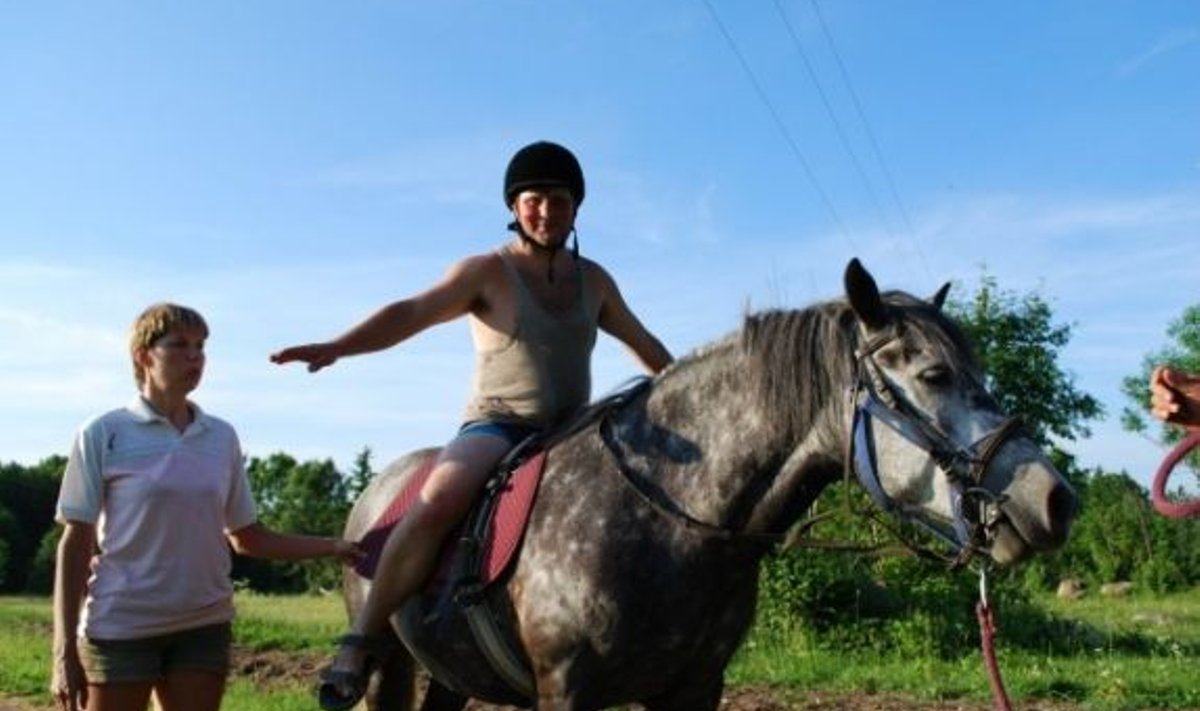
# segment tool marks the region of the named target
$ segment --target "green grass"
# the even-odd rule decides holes
[[[239,592],[236,600],[238,615],[234,627],[235,643],[239,649],[260,652],[279,651],[284,663],[305,664],[311,669],[333,653],[333,640],[343,633],[346,619],[340,598],[336,596],[267,596]],[[52,620],[50,599],[35,597],[0,597],[0,698],[17,697],[32,705],[49,708],[53,703],[48,693]],[[235,673],[221,708],[226,711],[311,711],[315,705],[311,692],[312,679],[290,675],[259,681]]]
[[[41,697],[38,702],[49,703],[49,697],[47,692],[50,663],[51,617],[49,600],[45,598],[0,598],[0,696]]]
[[[236,602],[238,614],[235,620],[234,635],[238,644],[257,650],[312,651],[332,651],[334,641],[345,632],[347,621],[340,596],[328,595],[267,596],[242,592],[237,595]]]
[[[1200,685],[1195,682],[1200,656],[1200,589],[1167,597],[1091,598],[1067,603],[1049,596],[1037,602],[1057,620],[1045,634],[1062,636],[1047,640],[1043,650],[1006,644],[1002,608],[998,610],[997,655],[1006,688],[1016,707],[1035,700],[1074,703],[1085,709],[1200,709]],[[815,689],[834,691],[897,692],[924,700],[962,698],[984,702],[992,696],[981,652],[977,650],[953,660],[898,654],[844,654],[821,649],[800,631],[780,640],[752,633],[726,676],[732,684],[768,684],[796,690]]]
[[[998,607],[997,650],[1006,685],[1015,707],[1027,707],[1039,700],[1063,702],[1098,711],[1200,708],[1200,685],[1195,682],[1200,660],[1200,589],[1169,597],[1090,598],[1067,603],[1048,597],[1037,602],[1058,619],[1043,650],[1006,644],[1002,605]],[[769,639],[753,633],[729,670],[729,683],[777,686],[797,695],[812,690],[898,693],[921,699],[966,699],[986,704],[991,692],[979,652],[954,660],[883,654],[837,654],[819,649],[799,632],[784,639]],[[332,642],[343,630],[345,619],[338,596],[264,596],[239,593],[235,639],[239,649],[270,655],[285,665],[306,664],[309,671],[324,661],[332,651]],[[19,697],[33,705],[48,707],[50,604],[48,598],[0,597],[0,697]],[[310,692],[315,672],[253,678],[239,674],[233,680],[222,709],[233,711],[310,711],[315,706]],[[1065,628],[1067,640],[1057,638]]]

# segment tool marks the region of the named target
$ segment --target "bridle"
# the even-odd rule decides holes
[[[1005,498],[982,485],[988,468],[1003,445],[1022,429],[1018,418],[1008,417],[997,427],[967,446],[959,446],[923,413],[898,394],[888,382],[875,358],[877,351],[900,337],[894,325],[865,340],[855,351],[856,375],[848,395],[851,418],[845,463],[846,478],[853,473],[879,509],[916,524],[949,545],[955,552],[950,562],[956,567],[966,564],[974,555],[988,548],[1003,517],[1002,508]],[[885,492],[876,467],[872,430],[875,422],[885,425],[929,454],[950,484],[952,518],[949,526],[929,521],[899,503]],[[928,551],[901,537],[906,546],[927,555]]]

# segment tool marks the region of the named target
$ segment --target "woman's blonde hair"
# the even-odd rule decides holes
[[[151,305],[142,312],[133,323],[130,335],[130,352],[133,363],[135,381],[140,388],[144,382],[144,370],[138,363],[137,354],[139,350],[150,348],[156,341],[175,329],[199,329],[207,338],[209,331],[206,322],[198,312],[191,308],[171,303],[164,302]]]

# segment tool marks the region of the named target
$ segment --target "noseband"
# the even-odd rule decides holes
[[[988,467],[1004,443],[1021,430],[1020,421],[1012,416],[976,441],[964,447],[957,446],[935,423],[897,394],[885,378],[873,354],[899,336],[893,327],[865,342],[855,351],[857,370],[854,384],[849,393],[852,416],[846,461],[847,477],[852,470],[877,507],[917,524],[955,549],[954,565],[965,564],[975,554],[988,546],[1003,515],[1001,508],[1005,498],[982,485]],[[885,492],[879,477],[873,444],[872,427],[876,421],[888,427],[929,454],[950,483],[952,519],[950,527],[928,521],[898,503]]]

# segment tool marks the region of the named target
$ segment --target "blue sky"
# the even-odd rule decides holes
[[[386,353],[346,360],[316,375],[268,364],[267,355],[282,346],[334,336],[378,306],[426,287],[460,256],[495,248],[506,238],[500,186],[504,165],[515,148],[543,137],[567,144],[581,157],[590,188],[578,222],[582,251],[609,267],[635,311],[679,355],[735,329],[747,308],[799,306],[837,295],[845,261],[858,255],[883,285],[928,294],[949,279],[965,299],[985,269],[1005,290],[1040,294],[1075,334],[1061,358],[1079,388],[1103,400],[1110,415],[1072,448],[1085,465],[1126,470],[1145,482],[1163,453],[1155,444],[1119,429],[1120,380],[1166,342],[1166,325],[1200,299],[1200,5],[1190,0],[960,3],[947,0],[768,0],[339,2],[262,0],[249,2],[5,3],[0,20],[0,461],[30,462],[66,450],[74,430],[88,416],[124,403],[133,392],[125,343],[128,324],[151,301],[172,300],[197,307],[210,321],[209,366],[195,400],[236,425],[251,456],[283,450],[302,459],[330,457],[345,468],[362,446],[372,447],[378,464],[452,434],[466,396],[472,360],[465,322],[442,325]],[[636,373],[620,347],[602,341],[594,360],[597,395]]]

